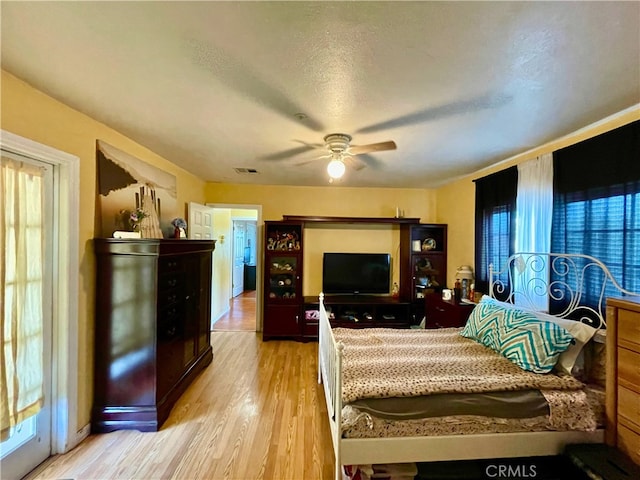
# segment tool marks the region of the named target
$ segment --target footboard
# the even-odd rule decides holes
[[[319,316],[318,383],[324,383],[325,398],[330,426],[336,466],[336,479],[341,478],[340,470],[341,466],[340,443],[341,434],[342,392],[341,372],[342,366],[342,353],[343,347],[342,343],[336,343],[331,327],[330,321],[323,302],[325,296],[321,293],[319,297]]]

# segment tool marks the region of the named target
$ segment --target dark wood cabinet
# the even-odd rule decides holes
[[[471,303],[457,302],[453,299],[449,300],[443,300],[440,293],[430,293],[425,296],[425,306],[426,328],[436,328],[459,327],[464,326],[475,305]]]
[[[299,338],[301,333],[301,315],[303,298],[302,293],[303,241],[303,224],[298,222],[265,221],[265,244],[263,316],[263,340],[274,338]]]
[[[210,240],[108,239],[94,239],[96,258],[96,304],[94,398],[92,413],[92,432],[107,432],[120,429],[135,429],[143,431],[157,431],[167,418],[173,405],[198,373],[212,361],[210,334],[212,259],[215,242]]]
[[[256,290],[256,265],[244,264],[244,290]]]
[[[264,312],[265,324],[263,335],[265,339],[276,337],[298,337],[300,333],[300,316],[301,310],[299,305],[295,304],[291,305],[267,305]]]
[[[411,328],[411,303],[400,299],[386,296],[348,295],[325,295],[324,302],[332,327],[357,328]],[[302,335],[302,340],[318,340],[319,313],[319,297],[307,296],[304,301]]]

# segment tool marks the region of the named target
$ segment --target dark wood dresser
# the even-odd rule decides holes
[[[96,258],[96,303],[94,397],[91,422],[93,432],[106,432],[122,429],[134,429],[142,431],[157,431],[168,416],[173,405],[199,372],[211,362],[213,357],[210,340],[212,257],[216,242],[211,240],[159,239],[107,239],[93,239]]]

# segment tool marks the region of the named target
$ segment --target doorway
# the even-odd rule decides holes
[[[213,331],[259,331],[261,327],[261,312],[257,307],[261,297],[258,289],[262,282],[259,277],[261,252],[258,237],[258,226],[261,221],[261,205],[208,204],[213,210],[214,237],[217,241],[214,257],[214,303],[216,307],[212,313]]]
[[[52,261],[53,169],[51,165],[7,152],[2,152],[0,175],[2,197],[0,203],[4,205],[5,218],[0,226],[2,259],[0,297],[8,308],[2,310],[3,347],[4,351],[2,367],[8,377],[2,389],[2,442],[0,448],[4,474],[19,478],[46,459],[51,451],[51,376],[52,328],[51,305],[53,290]]]
[[[79,212],[79,158],[2,130],[0,138],[2,161],[0,199],[6,214],[2,216],[2,237],[8,241],[0,249],[3,258],[0,270],[2,303],[7,305],[13,301],[14,308],[1,311],[5,344],[2,368],[5,375],[17,373],[2,389],[2,426],[3,434],[1,447],[3,478],[21,478],[52,453],[64,453],[77,445],[89,432],[88,424],[79,429],[77,419],[78,337],[77,309],[79,270],[78,261],[79,237],[77,220]],[[9,235],[19,230],[25,228],[23,235]],[[29,301],[24,292],[29,292],[33,301]],[[21,318],[27,319],[28,324],[22,324]],[[10,381],[13,388],[5,388]]]

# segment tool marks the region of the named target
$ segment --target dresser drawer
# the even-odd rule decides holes
[[[303,331],[302,333],[303,337],[317,338],[319,334],[319,321],[311,321],[307,320],[303,325]]]
[[[158,264],[160,273],[172,272],[177,271],[185,271],[186,267],[184,259],[179,256],[171,255],[161,256],[158,261]]]
[[[184,286],[185,282],[185,275],[181,272],[173,272],[164,274],[158,276],[158,290],[161,292],[166,291],[180,287]]]
[[[640,351],[640,312],[622,309],[618,309],[618,341],[623,345],[628,343],[635,344],[628,347]]]
[[[618,379],[619,385],[640,393],[640,354],[625,348],[618,348]]]
[[[640,433],[640,393],[638,393],[623,387],[619,387],[618,392],[618,414],[622,422]]]
[[[640,465],[640,435],[623,425],[618,425],[618,431],[617,446],[632,459],[635,463]]]

